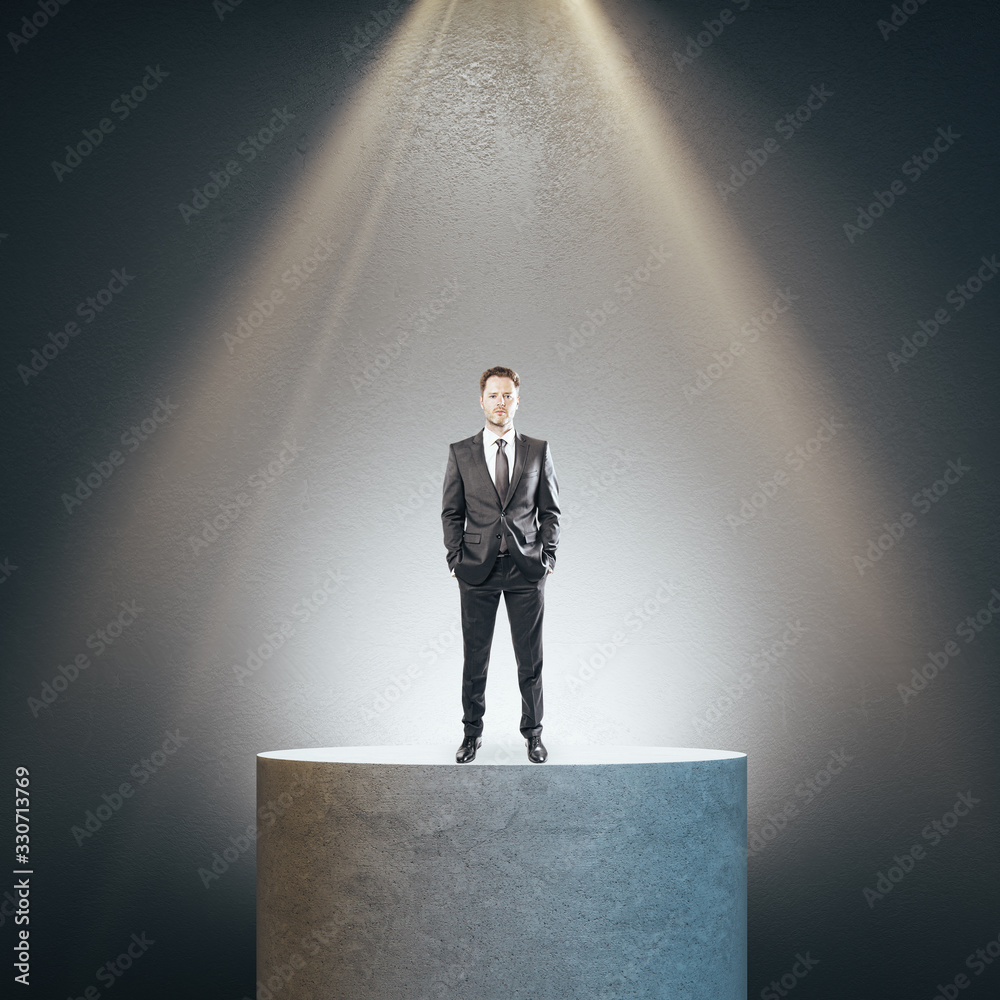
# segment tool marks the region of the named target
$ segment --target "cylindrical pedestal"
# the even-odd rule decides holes
[[[500,1000],[623,1000],[629,998],[744,1000],[746,993],[746,755],[724,751],[631,747],[551,747],[547,764],[504,760],[483,747],[475,763],[456,765],[453,746],[331,748],[258,754],[258,984],[279,1000]]]

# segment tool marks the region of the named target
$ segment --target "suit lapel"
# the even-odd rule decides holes
[[[525,464],[528,446],[524,436],[515,430],[515,459],[513,468],[510,474],[509,485],[506,497],[502,499],[504,507],[508,505],[513,495]]]
[[[485,493],[491,490],[494,496],[498,496],[493,478],[490,474],[486,461],[483,440],[485,435],[482,429],[469,440],[472,453],[471,457],[472,463],[481,481],[481,490]]]

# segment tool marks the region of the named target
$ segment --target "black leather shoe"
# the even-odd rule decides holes
[[[545,762],[547,758],[547,751],[541,740],[541,736],[533,736],[526,740],[528,758],[531,762],[540,763]]]
[[[482,741],[481,737],[476,737],[466,736],[456,753],[456,763],[464,763],[474,761],[477,749],[482,745]]]

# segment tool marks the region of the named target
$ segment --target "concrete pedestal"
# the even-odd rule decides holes
[[[473,764],[455,765],[455,746],[355,747],[281,751],[258,754],[258,983],[261,1000],[360,1000],[500,1000],[623,1000],[629,998],[744,1000],[746,993],[746,755],[724,751],[645,747],[549,747],[549,762],[540,766],[483,748]]]

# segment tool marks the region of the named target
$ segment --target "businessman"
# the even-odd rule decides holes
[[[481,375],[479,402],[485,417],[485,427],[470,438],[451,444],[443,489],[442,523],[448,564],[460,590],[464,651],[462,694],[464,739],[455,756],[458,763],[473,761],[481,744],[488,667],[498,603],[502,592],[509,617],[522,703],[520,730],[526,742],[529,761],[543,763],[548,755],[542,741],[542,629],[545,580],[554,568],[559,535],[558,486],[547,442],[516,432],[512,423],[519,404],[520,378],[510,367],[492,367]]]

